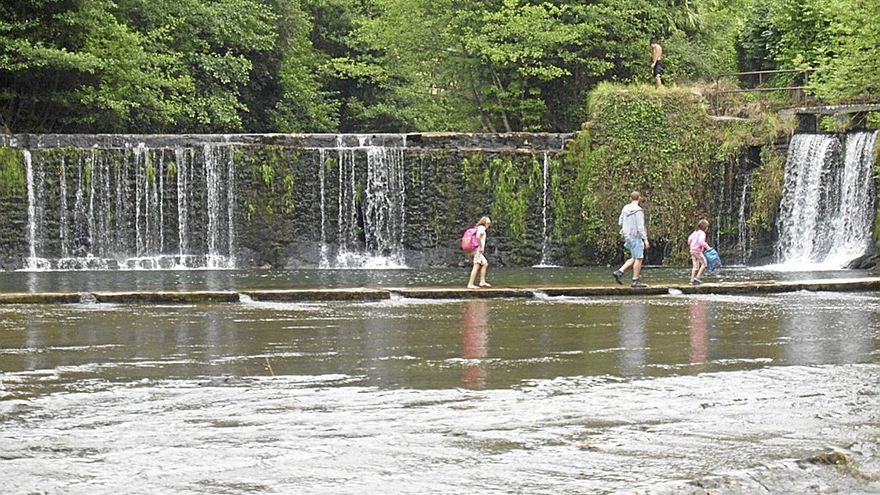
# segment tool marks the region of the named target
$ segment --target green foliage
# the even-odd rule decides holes
[[[168,161],[165,166],[165,180],[170,181],[176,180],[177,174],[177,164],[173,161]]]
[[[662,35],[688,23],[680,14],[688,8],[678,2],[669,5],[637,0],[573,3],[500,0],[477,2],[377,0],[375,13],[363,21],[354,34],[365,54],[345,57],[343,65],[351,76],[359,75],[378,91],[372,96],[399,107],[421,109],[414,118],[397,116],[398,129],[418,128],[501,131],[574,128],[579,124],[581,103],[587,90],[601,80],[648,80],[649,38],[652,34]],[[383,103],[363,100],[362,111],[381,107]]]
[[[275,177],[275,173],[274,164],[266,162],[261,164],[259,170],[262,181],[265,187],[271,189],[274,185]]]
[[[256,219],[270,226],[284,219],[277,213],[291,214],[295,207],[294,188],[296,184],[293,166],[300,158],[302,151],[278,146],[266,146],[246,150],[240,149],[236,151],[235,161],[250,171],[250,185],[244,187],[246,198],[246,215],[249,222]]]
[[[14,148],[0,147],[0,195],[6,196],[24,194],[26,191],[26,176],[21,151]]]
[[[747,221],[751,229],[766,233],[772,232],[783,193],[785,157],[771,145],[765,145],[761,150],[761,166],[753,173],[750,211],[750,215]]]
[[[489,162],[489,173],[493,186],[492,193],[491,216],[496,229],[505,240],[505,247],[514,263],[521,264],[527,260],[524,250],[528,242],[527,220],[529,209],[529,200],[534,197],[541,186],[541,166],[534,157],[529,157],[528,161],[517,160],[513,158],[495,158]]]
[[[463,159],[461,164],[462,178],[465,186],[464,195],[470,197],[476,197],[487,192],[491,182],[490,170],[485,166],[482,155],[476,155],[471,157]]]
[[[764,2],[751,2],[747,19],[740,33],[738,46],[742,70],[810,68],[816,70],[808,82],[812,92],[822,100],[833,103],[857,100],[875,100],[880,93],[880,45],[880,18],[876,15],[880,8],[880,0],[772,0]]]
[[[147,159],[144,170],[146,182],[150,184],[156,184],[156,175],[154,167],[151,160],[147,154]]]
[[[13,0],[0,6],[0,73],[11,83],[0,95],[0,114],[5,125],[18,131],[64,130],[70,132],[107,132],[184,130],[191,131],[224,131],[241,129],[243,116],[250,110],[243,89],[252,82],[254,66],[276,47],[275,12],[259,0],[148,2],[98,0],[86,2],[25,1]]]
[[[565,241],[575,262],[594,260],[612,261],[621,253],[617,222],[620,208],[628,202],[629,193],[636,189],[643,194],[650,240],[658,246],[666,246],[667,259],[673,262],[685,260],[687,254],[685,241],[697,218],[712,218],[717,207],[714,194],[721,179],[721,164],[735,161],[747,146],[774,141],[777,132],[774,121],[753,123],[715,124],[708,118],[705,101],[687,89],[663,89],[601,85],[590,94],[588,131],[577,136],[564,154],[564,166],[576,172],[570,183],[562,186],[571,198],[558,207],[557,218],[565,218],[572,223],[563,225]]]
[[[813,68],[812,91],[829,102],[875,98],[880,92],[879,0],[770,0],[766,1],[702,0],[655,2],[644,0],[602,0],[583,2],[516,0],[461,1],[441,0],[190,0],[143,2],[132,0],[64,2],[53,0],[10,0],[0,4],[0,74],[7,83],[0,92],[0,124],[18,132],[345,132],[574,130],[586,119],[585,96],[601,82],[649,82],[649,37],[658,36],[664,47],[668,81],[682,83],[740,69]]]
[[[595,241],[598,237],[604,221],[599,212],[597,195],[593,193],[597,189],[598,176],[592,172],[592,167],[598,159],[590,148],[590,130],[586,129],[576,135],[567,145],[551,178],[553,184],[554,226],[554,237],[563,240],[574,264],[595,264]]]
[[[289,213],[293,212],[295,205],[293,194],[294,190],[294,175],[289,171],[287,171],[284,176],[282,183],[283,192],[282,201],[284,212],[289,214]]]
[[[93,176],[93,167],[94,159],[90,160],[86,160],[83,173],[84,186],[88,191],[91,187]],[[93,150],[93,158],[95,152]]]
[[[333,92],[327,85],[332,76],[329,61],[330,56],[316,49],[310,38],[311,33],[314,28],[314,18],[299,1],[285,1],[276,3],[277,20],[274,27],[278,34],[277,52],[278,59],[277,77],[281,90],[280,96],[268,114],[272,128],[284,132],[327,132],[335,130],[338,126],[340,103],[334,96]],[[270,81],[273,76],[270,72],[267,77]]]

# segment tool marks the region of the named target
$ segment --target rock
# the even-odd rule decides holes
[[[876,268],[880,262],[880,254],[867,254],[853,260],[847,264],[846,269],[862,269],[864,270]]]

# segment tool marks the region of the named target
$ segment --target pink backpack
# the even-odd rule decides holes
[[[472,251],[476,249],[480,246],[480,242],[477,235],[477,226],[466,229],[462,235],[461,242],[461,249],[466,252]]]

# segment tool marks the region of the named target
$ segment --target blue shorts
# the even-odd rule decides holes
[[[642,259],[644,255],[644,244],[643,240],[639,237],[627,237],[623,246],[631,252],[631,258],[636,259]]]

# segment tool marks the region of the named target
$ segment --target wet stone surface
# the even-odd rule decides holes
[[[0,306],[0,489],[2,493],[429,493],[877,493],[880,489],[880,293],[797,293],[759,296],[685,296],[471,300],[464,301],[395,299],[375,302],[249,302],[215,305],[138,305],[85,303],[60,306]]]

